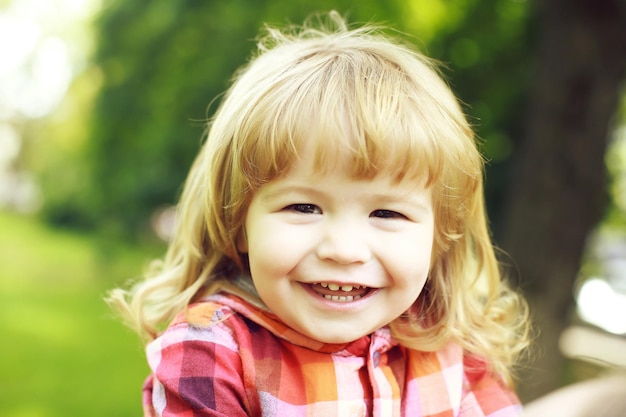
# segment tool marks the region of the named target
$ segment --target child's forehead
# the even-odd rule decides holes
[[[401,200],[417,193],[428,196],[428,202],[432,191],[431,184],[427,183],[427,174],[415,175],[402,175],[390,167],[379,170],[372,170],[369,175],[358,175],[354,162],[348,153],[333,158],[322,165],[316,164],[314,153],[307,152],[299,155],[292,161],[287,171],[281,175],[272,179],[262,187],[263,194],[276,197],[291,193],[300,194],[316,194],[342,190],[344,197],[361,195],[374,196],[380,200]]]

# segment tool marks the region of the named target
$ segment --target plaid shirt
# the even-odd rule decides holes
[[[394,342],[387,327],[347,344],[324,344],[300,334],[289,328],[275,316],[233,295],[214,295],[182,312],[165,332],[147,347],[148,361],[153,373],[144,386],[144,416],[226,416],[230,417],[247,416],[332,416],[503,417],[518,416],[522,410],[515,394],[489,375],[484,362],[463,354],[462,349],[454,344],[437,353],[417,351],[403,347]]]

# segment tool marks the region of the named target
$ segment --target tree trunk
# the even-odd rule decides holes
[[[519,389],[522,400],[529,401],[558,387],[564,361],[558,350],[558,337],[567,324],[573,300],[572,288],[578,272],[586,238],[602,216],[605,200],[605,170],[604,157],[610,131],[610,125],[620,97],[620,86],[626,72],[626,2],[622,0],[541,0],[536,2],[539,52],[534,88],[530,96],[527,126],[516,154],[516,164],[507,205],[501,245],[512,257],[528,297],[539,334],[534,349],[535,362],[523,374]]]

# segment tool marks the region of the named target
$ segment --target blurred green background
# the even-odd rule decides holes
[[[114,241],[104,242],[91,235],[62,231],[39,222],[35,219],[0,211],[0,327],[2,334],[0,345],[0,415],[9,417],[62,416],[141,416],[139,396],[141,385],[148,372],[142,349],[135,335],[115,320],[102,300],[106,290],[122,282],[123,278],[136,275],[145,259],[158,251]]]
[[[486,197],[496,242],[507,252],[510,278],[528,294],[539,332],[532,362],[521,372],[520,393],[528,401],[563,385],[626,365],[626,160],[625,95],[622,87],[626,74],[626,2],[622,0],[585,1],[477,0],[390,0],[386,1],[310,0],[0,0],[0,312],[0,416],[23,417],[140,415],[140,387],[148,372],[140,341],[114,318],[102,300],[107,290],[139,276],[149,260],[163,253],[171,211],[191,162],[201,142],[205,122],[217,106],[234,70],[248,59],[262,24],[299,23],[312,13],[336,9],[352,21],[385,23],[401,32],[428,55],[442,62],[445,74],[474,125],[488,163]],[[583,338],[604,343],[587,345],[571,334],[585,330]]]

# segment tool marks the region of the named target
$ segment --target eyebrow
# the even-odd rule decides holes
[[[415,197],[413,193],[375,193],[368,196],[373,200],[381,203],[400,203],[409,204],[425,211],[431,212],[432,210],[424,199],[420,197]],[[311,195],[317,198],[324,198],[326,194],[324,191],[303,185],[294,185],[286,184],[284,185],[277,185],[275,190],[266,190],[266,194],[261,196],[262,199],[267,201],[285,194],[302,194]],[[406,198],[406,195],[412,195],[413,197]],[[432,203],[430,205],[432,208]]]
[[[324,196],[324,192],[315,189],[311,187],[304,186],[298,185],[294,185],[284,184],[286,185],[268,186],[276,189],[265,190],[264,195],[260,196],[264,200],[269,200],[277,197],[284,194],[305,194],[314,195],[320,197]]]
[[[423,198],[415,196],[413,193],[410,198],[401,193],[399,196],[383,193],[377,193],[372,195],[375,200],[384,203],[399,203],[408,204],[421,210],[428,212],[432,212],[432,203],[428,204]]]

